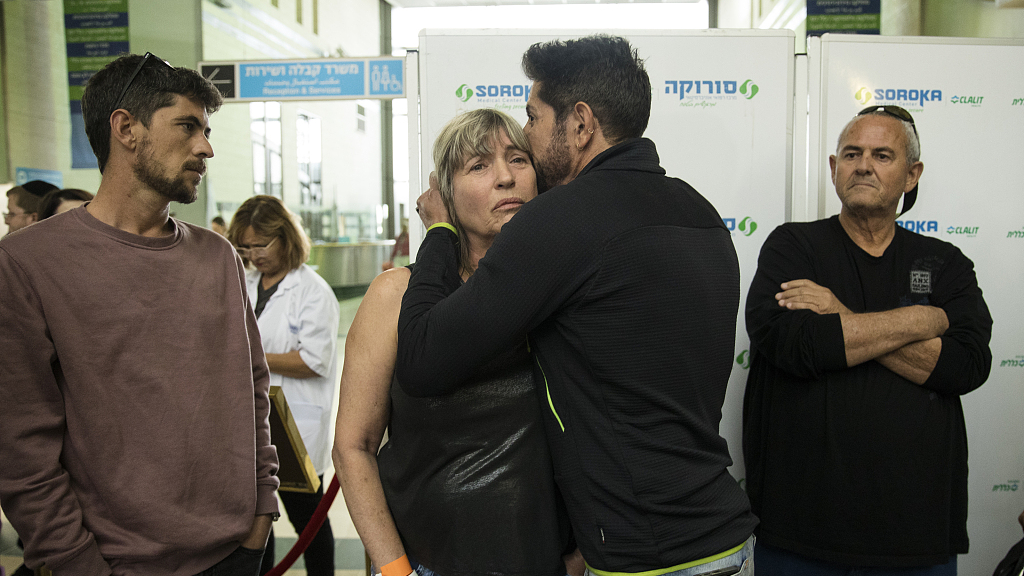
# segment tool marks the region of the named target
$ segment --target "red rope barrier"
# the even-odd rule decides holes
[[[295,544],[281,562],[267,573],[266,576],[282,576],[306,549],[327,518],[327,514],[339,490],[340,486],[336,474],[332,479],[327,490],[322,498],[310,520]]]

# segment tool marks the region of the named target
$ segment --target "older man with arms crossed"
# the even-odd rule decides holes
[[[748,493],[760,521],[757,547],[759,575],[824,576],[871,568],[871,574],[916,575],[955,575],[957,554],[967,553],[967,443],[960,396],[980,386],[988,376],[992,356],[988,347],[992,322],[970,260],[953,245],[903,229],[895,224],[900,198],[906,194],[904,212],[912,203],[923,168],[917,131],[909,112],[894,106],[873,106],[862,111],[842,130],[835,155],[830,157],[832,179],[842,204],[840,215],[816,222],[783,224],[765,241],[747,301],[746,320],[751,340],[752,360],[744,406],[744,444]]]
[[[445,299],[444,283],[457,278],[457,237],[442,225],[428,230],[404,299],[399,328],[398,381],[409,394],[424,396],[452,391],[487,359],[528,337],[556,474],[582,554],[591,574],[750,574],[754,568],[749,537],[756,522],[744,494],[726,468],[731,464],[725,440],[717,433],[732,360],[739,287],[738,264],[729,233],[715,209],[687,183],[665,176],[653,142],[642,137],[650,115],[651,85],[637,54],[623,38],[595,36],[533,45],[523,57],[523,69],[534,84],[528,100],[526,126],[539,176],[552,188],[524,207],[503,229],[471,280]],[[422,199],[421,215],[429,225],[447,218],[435,192],[429,190]]]
[[[0,424],[0,498],[10,520],[24,540],[26,565],[78,576],[256,575],[276,505],[277,457],[269,433],[268,374],[256,322],[248,302],[241,263],[228,242],[213,232],[169,218],[169,202],[193,202],[211,150],[209,117],[223,101],[213,85],[192,70],[173,67],[149,54],[120,57],[92,77],[82,98],[87,132],[103,177],[95,201],[0,240],[0,336],[0,394],[6,405]]]

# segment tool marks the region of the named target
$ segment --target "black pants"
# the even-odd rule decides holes
[[[334,557],[334,539],[329,519],[325,519],[323,524],[303,554],[307,576],[333,576],[335,568]],[[297,533],[301,535],[312,516],[323,495],[323,476],[320,475],[320,487],[315,494],[282,491],[278,493],[293,526]],[[275,565],[274,534],[272,529],[268,542],[260,574],[266,574]]]

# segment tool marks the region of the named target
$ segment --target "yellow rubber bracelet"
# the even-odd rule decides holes
[[[403,554],[401,557],[381,567],[381,572],[382,576],[409,576],[413,571],[406,554]]]
[[[447,228],[458,236],[458,232],[452,224],[441,222],[433,224],[427,230],[428,232],[433,229],[440,227]]]

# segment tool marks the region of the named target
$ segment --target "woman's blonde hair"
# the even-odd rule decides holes
[[[486,108],[468,111],[453,118],[442,130],[435,140],[433,148],[433,157],[440,195],[447,209],[459,236],[461,263],[464,272],[468,268],[469,248],[464,228],[455,209],[453,185],[455,175],[467,159],[477,156],[489,155],[494,152],[492,144],[499,139],[502,133],[506,134],[514,147],[527,153],[532,161],[532,151],[523,130],[515,120],[503,112],[493,109]]]
[[[269,238],[276,238],[282,245],[285,263],[289,270],[296,269],[308,259],[311,246],[311,242],[303,230],[296,215],[287,209],[281,200],[273,196],[258,195],[250,198],[243,203],[234,214],[227,232],[227,239],[237,248],[245,230],[251,226],[258,235]],[[244,265],[249,266],[248,260],[243,257]]]

